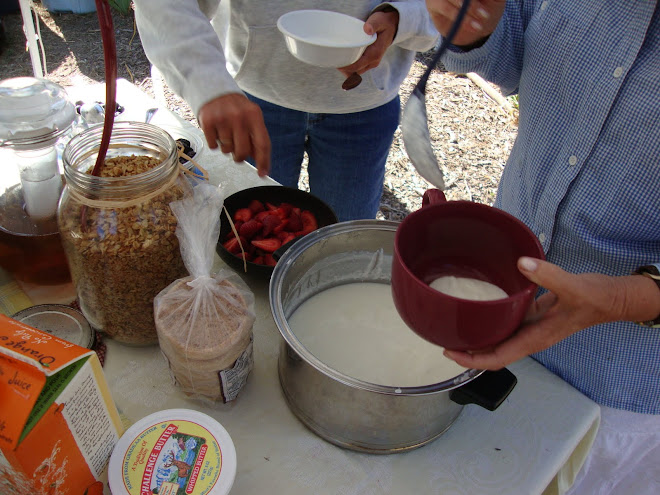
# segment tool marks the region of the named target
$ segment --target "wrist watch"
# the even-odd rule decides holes
[[[654,281],[660,290],[660,264],[651,264],[638,267],[633,273],[636,274],[648,277]],[[640,325],[656,328],[660,328],[660,315],[653,320],[637,322]]]

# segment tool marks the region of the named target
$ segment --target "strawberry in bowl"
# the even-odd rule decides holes
[[[239,191],[225,199],[225,211],[222,215],[221,228],[217,251],[221,258],[234,269],[248,274],[269,279],[277,260],[277,252],[287,245],[323,226],[338,222],[336,215],[328,205],[313,195],[304,191],[283,186],[260,186]],[[227,214],[231,217],[236,233],[231,227]]]

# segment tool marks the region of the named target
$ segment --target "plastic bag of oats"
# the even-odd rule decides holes
[[[255,319],[253,294],[236,272],[226,269],[211,274],[220,228],[220,220],[224,197],[218,188],[207,183],[198,183],[193,190],[193,194],[169,204],[178,221],[176,233],[178,238],[184,263],[190,276],[174,281],[154,298],[154,314],[160,349],[167,359],[174,382],[188,395],[198,398],[227,402],[235,399],[245,384],[253,365],[252,327]]]

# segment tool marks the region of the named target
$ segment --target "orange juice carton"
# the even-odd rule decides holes
[[[0,314],[0,493],[60,495],[58,494],[90,495],[103,493],[102,481],[113,449],[123,432],[123,427],[96,353]]]

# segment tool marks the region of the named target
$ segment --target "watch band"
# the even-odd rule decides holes
[[[649,278],[653,280],[656,284],[660,291],[660,264],[652,264],[648,265],[644,265],[637,268],[633,273],[641,275]],[[654,320],[637,322],[640,325],[656,328],[660,328],[660,313]]]

